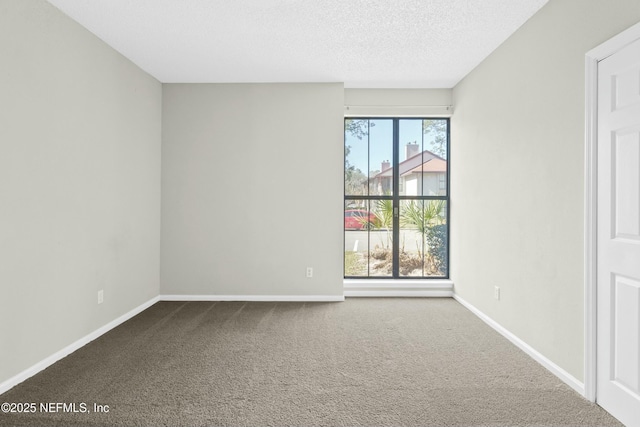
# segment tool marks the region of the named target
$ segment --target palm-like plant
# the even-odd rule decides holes
[[[402,226],[407,227],[416,228],[422,235],[426,234],[428,228],[437,225],[444,223],[445,219],[443,213],[444,200],[417,201],[411,200],[403,207],[400,219]]]
[[[381,228],[386,230],[386,246],[383,242],[383,248],[390,248],[392,239],[393,219],[393,205],[392,200],[388,199],[380,199],[376,201],[376,205],[374,213],[377,219],[377,225]]]
[[[442,235],[442,227],[446,227],[446,218],[444,214],[444,200],[410,200],[401,208],[400,223],[401,228],[412,228],[417,230],[422,237],[422,249],[418,246],[418,258],[423,259],[430,265],[429,269],[432,273],[436,273],[446,265],[446,235]],[[386,257],[391,248],[393,232],[393,202],[389,199],[380,199],[375,201],[375,206],[372,210],[376,218],[375,228],[386,229],[386,242],[382,241],[382,247],[377,254],[381,257]]]
[[[437,270],[445,261],[440,259],[442,252],[439,247],[443,243],[435,237],[434,231],[447,221],[443,214],[444,200],[415,201],[411,200],[403,207],[400,219],[402,226],[406,228],[416,228],[422,237],[422,245],[418,247],[418,256],[423,257],[421,247],[425,249],[424,256],[428,257],[430,262]],[[429,254],[427,255],[425,246],[429,248]]]

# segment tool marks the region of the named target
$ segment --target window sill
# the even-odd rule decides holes
[[[344,279],[344,297],[453,297],[453,281],[449,279],[410,280],[370,279],[365,280],[355,279]]]

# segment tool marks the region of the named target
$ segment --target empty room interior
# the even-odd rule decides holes
[[[354,2],[289,0],[244,1],[56,0],[0,0],[0,425],[273,425],[640,426],[640,125],[640,0],[534,0]]]

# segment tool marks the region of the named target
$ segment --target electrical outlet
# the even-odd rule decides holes
[[[311,267],[307,267],[306,272],[306,277],[308,278],[312,278],[313,276],[313,268]]]
[[[98,304],[102,304],[104,299],[104,294],[103,290],[99,290],[98,293]]]
[[[500,300],[500,287],[496,286],[494,288],[494,297],[496,300]]]

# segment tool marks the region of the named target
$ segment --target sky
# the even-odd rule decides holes
[[[345,134],[345,146],[350,146],[350,153],[347,161],[365,174],[369,171],[380,171],[382,162],[386,160],[392,163],[393,153],[393,132],[391,119],[371,119],[368,138],[366,136],[360,140],[348,133]],[[400,119],[399,124],[400,161],[406,160],[405,151],[406,144],[416,142],[422,146],[424,143],[424,149],[420,149],[419,152],[431,149],[431,145],[433,137],[430,135],[423,135],[422,130],[422,120],[412,119]],[[369,165],[366,161],[370,158]]]

